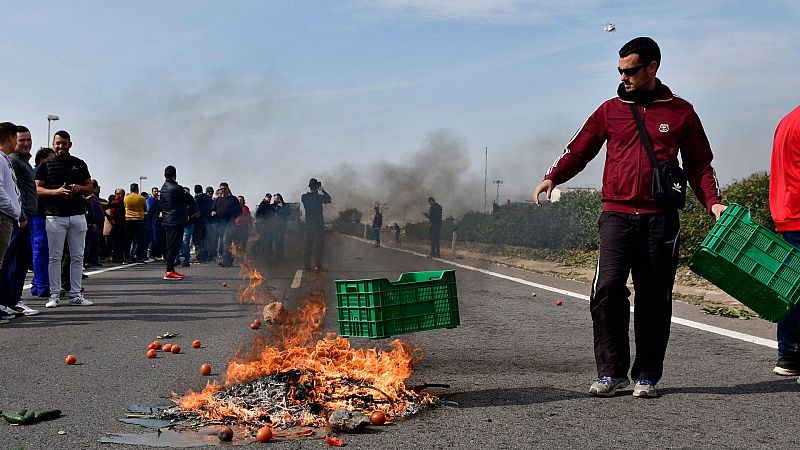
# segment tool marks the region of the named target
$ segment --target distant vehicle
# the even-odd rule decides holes
[[[603,31],[607,33],[615,32],[616,30],[616,26],[612,23],[608,22],[603,28]]]

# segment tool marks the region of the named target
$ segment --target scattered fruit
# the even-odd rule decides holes
[[[170,352],[173,345],[168,343],[163,345],[162,350],[164,352]]]
[[[152,343],[152,344],[156,350],[161,350],[162,346],[162,343],[159,341],[157,340]]]
[[[176,354],[180,353],[181,352],[181,348],[180,345],[176,344],[173,344],[171,347],[171,353]]]
[[[147,357],[151,359],[153,359],[157,357],[157,353],[155,349],[152,348],[147,350]]]
[[[200,374],[203,376],[209,376],[211,373],[211,366],[208,364],[203,364],[200,368]]]
[[[370,417],[370,422],[374,425],[383,425],[386,421],[386,417],[384,412],[383,411],[377,410],[372,413]]]
[[[558,306],[561,306],[563,302],[560,300],[558,300],[554,303]]]
[[[69,354],[65,359],[66,364],[69,365],[74,365],[77,361],[77,359],[75,355]]]
[[[257,330],[260,328],[261,324],[262,323],[258,320],[254,320],[250,325],[250,328],[253,330]]]
[[[272,426],[264,426],[257,431],[256,438],[257,441],[263,443],[270,441],[273,436]]]
[[[226,426],[223,426],[218,433],[218,437],[220,441],[224,442],[228,442],[232,441],[233,435],[233,431],[230,427]]]
[[[326,434],[325,441],[328,446],[340,447],[344,446],[344,441],[340,438],[336,437],[332,437]]]
[[[200,348],[202,344],[201,345],[201,341],[197,340],[194,340],[192,343],[192,347],[195,348]]]
[[[223,287],[227,287],[228,286],[227,282],[223,282],[222,285]]]

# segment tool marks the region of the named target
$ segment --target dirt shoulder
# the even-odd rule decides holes
[[[579,258],[574,255],[564,257],[564,262],[551,261],[533,257],[531,249],[509,246],[497,246],[467,243],[459,244],[454,255],[449,244],[445,246],[443,241],[441,254],[443,259],[462,259],[491,262],[532,272],[589,284],[593,279],[595,268],[596,254],[586,254]],[[683,266],[678,268],[673,293],[674,300],[699,306],[708,312],[738,317],[742,314],[746,315],[753,312],[737,300]],[[425,253],[429,253],[429,246],[423,242],[403,240],[402,248]],[[632,283],[629,278],[629,288],[633,290]]]

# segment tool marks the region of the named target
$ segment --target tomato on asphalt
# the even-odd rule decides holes
[[[203,376],[209,376],[211,373],[211,366],[208,364],[203,364],[200,368],[200,374]]]
[[[218,433],[218,437],[220,441],[226,442],[230,442],[232,440],[233,436],[233,431],[230,427],[226,426],[223,426]]]
[[[152,359],[157,357],[157,353],[155,349],[149,349],[146,354],[148,358]]]
[[[194,340],[192,343],[192,347],[195,348],[200,348],[202,344],[201,345],[201,341],[197,340]]]
[[[256,438],[257,441],[263,443],[270,441],[273,435],[272,427],[267,425],[262,427],[257,431]]]
[[[74,365],[77,361],[76,355],[70,354],[65,359],[66,364],[69,365]]]
[[[170,352],[173,345],[168,343],[163,345],[162,350],[164,352]]]
[[[176,354],[180,353],[181,351],[181,349],[180,345],[176,344],[175,344],[171,346],[171,353]]]
[[[372,413],[370,417],[370,422],[374,425],[383,425],[386,421],[386,417],[384,412],[383,411],[377,410]]]

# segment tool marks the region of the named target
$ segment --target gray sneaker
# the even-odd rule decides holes
[[[639,398],[653,398],[658,397],[658,394],[654,384],[651,380],[645,379],[637,379],[634,388],[633,392],[633,396]]]
[[[621,389],[628,386],[631,383],[627,377],[617,377],[601,376],[589,387],[589,393],[592,395],[604,397],[610,397],[614,395],[618,389]]]
[[[70,298],[69,303],[70,305],[85,306],[90,306],[94,303],[84,298],[82,294],[79,294],[78,296]]]

